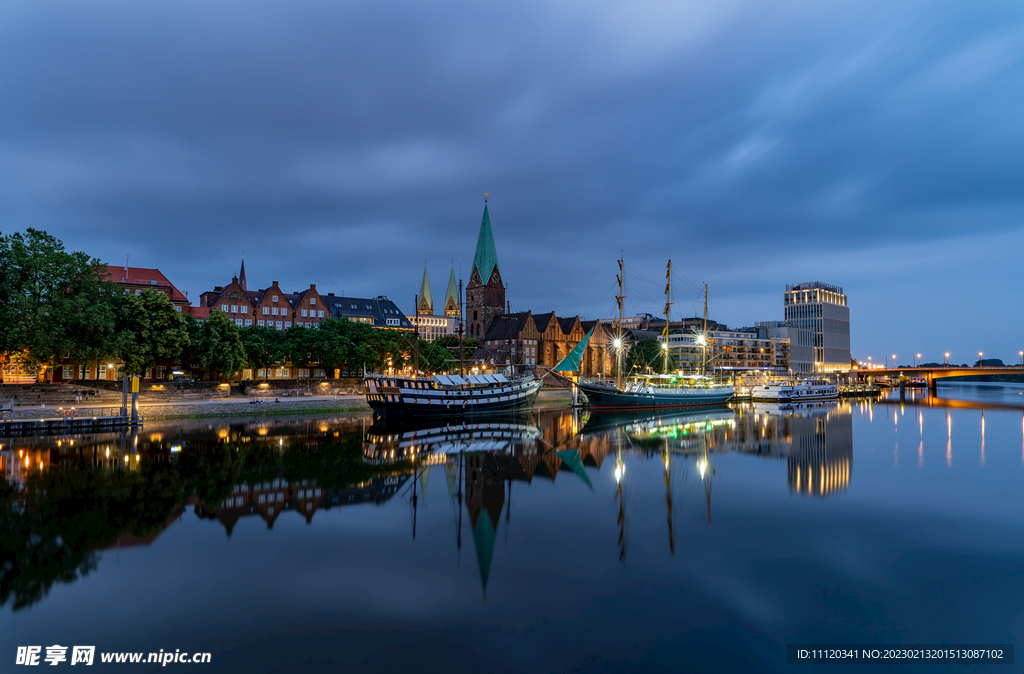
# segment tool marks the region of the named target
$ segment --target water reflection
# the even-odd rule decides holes
[[[919,469],[925,467],[925,411],[941,407],[946,467],[953,466],[953,411],[977,409],[977,432],[959,441],[978,444],[980,466],[986,464],[986,409],[1021,409],[1005,402],[948,400],[912,390],[907,396],[868,401],[777,406],[758,404],[643,415],[591,414],[556,411],[498,421],[391,427],[361,417],[280,421],[253,420],[176,423],[142,431],[9,439],[0,447],[2,544],[0,602],[22,609],[43,599],[54,584],[74,582],[97,570],[104,550],[151,545],[169,525],[188,515],[221,527],[229,539],[241,521],[262,522],[269,531],[284,516],[313,524],[319,514],[349,506],[399,504],[410,509],[409,537],[422,536],[420,525],[432,479],[442,480],[453,517],[450,544],[456,553],[471,539],[483,594],[487,593],[501,527],[508,537],[515,492],[523,499],[541,498],[528,488],[539,479],[587,504],[612,503],[619,561],[625,562],[629,548],[629,523],[638,495],[658,493],[664,550],[675,555],[681,506],[693,510],[679,495],[700,492],[700,516],[706,528],[713,525],[716,494],[735,466],[723,461],[726,455],[766,462],[761,481],[782,483],[771,463],[785,461],[786,490],[795,497],[833,497],[850,489],[853,472],[853,426],[855,415],[875,424],[874,407],[880,406],[881,429],[892,422],[893,468],[899,468],[899,434],[910,434]],[[1020,420],[1021,459],[1024,463],[1024,419]]]

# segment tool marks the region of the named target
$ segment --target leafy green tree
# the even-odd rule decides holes
[[[418,345],[417,349],[419,358],[418,365],[418,369],[424,372],[447,372],[453,370],[453,362],[457,368],[458,359],[452,352],[443,346],[439,345],[436,340],[430,342],[421,340]]]
[[[459,343],[459,339],[458,335],[445,335],[436,339],[433,343],[448,350],[452,355],[452,360],[449,369],[454,369],[459,367],[460,358]],[[481,346],[481,342],[475,338],[463,337],[462,352],[464,361],[468,363],[472,356]]]
[[[648,338],[641,340],[634,344],[627,355],[625,362],[625,370],[627,374],[645,374],[649,366],[652,373],[666,374],[664,366],[665,361],[662,346],[658,340]],[[668,372],[674,371],[675,367],[674,359],[670,353],[668,359]]]
[[[248,359],[240,328],[221,311],[211,311],[208,319],[202,322],[199,332],[199,343],[194,351],[198,365],[213,378],[229,377],[235,374],[245,366]]]
[[[272,328],[258,326],[244,329],[241,336],[248,366],[256,370],[262,369],[267,373],[272,368],[286,362],[285,333]]]
[[[43,231],[29,228],[24,233],[18,232],[0,237],[0,353],[9,354],[29,366],[52,366],[65,354],[79,362],[103,358],[113,354],[116,308],[121,290],[116,284],[105,281],[106,267],[83,252],[66,252],[61,241]]]
[[[179,362],[191,343],[186,318],[173,305],[165,294],[157,291],[146,290],[138,295],[124,295],[120,303],[117,321],[116,355],[123,360],[125,373],[140,375],[160,361]]]

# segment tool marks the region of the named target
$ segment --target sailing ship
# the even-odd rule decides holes
[[[665,409],[724,404],[734,395],[734,389],[732,385],[715,382],[713,378],[703,373],[706,365],[706,358],[702,357],[701,374],[693,375],[659,374],[640,374],[632,376],[624,385],[622,373],[622,328],[624,264],[621,258],[618,262],[620,271],[618,277],[619,293],[616,297],[618,303],[619,317],[614,345],[616,352],[616,382],[580,380],[576,385],[586,397],[592,409],[607,410]],[[665,370],[668,364],[669,313],[671,305],[671,259],[667,271],[665,319],[662,344]],[[705,283],[705,327],[707,316],[707,287]],[[697,340],[703,347],[706,342],[702,334]]]
[[[406,377],[383,374],[365,374],[363,391],[368,404],[376,415],[384,417],[388,415],[411,416],[470,416],[501,413],[530,411],[543,384],[530,373],[516,375],[514,360],[510,359],[508,373],[480,374],[466,375],[462,352],[463,328],[461,317],[464,312],[460,310],[459,328],[460,374],[436,374],[431,377]],[[418,330],[414,328],[414,365],[418,365]],[[460,280],[459,287],[459,304],[462,305],[462,284]]]

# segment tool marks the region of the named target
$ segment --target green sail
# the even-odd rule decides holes
[[[568,355],[553,368],[553,371],[579,371],[584,353],[594,328],[592,328]]]

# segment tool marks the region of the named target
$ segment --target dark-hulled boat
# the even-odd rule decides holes
[[[436,375],[430,378],[406,378],[375,374],[365,377],[364,388],[367,402],[378,415],[439,416],[467,416],[531,410],[541,387],[541,381],[528,374],[508,378],[504,374],[456,375]]]

